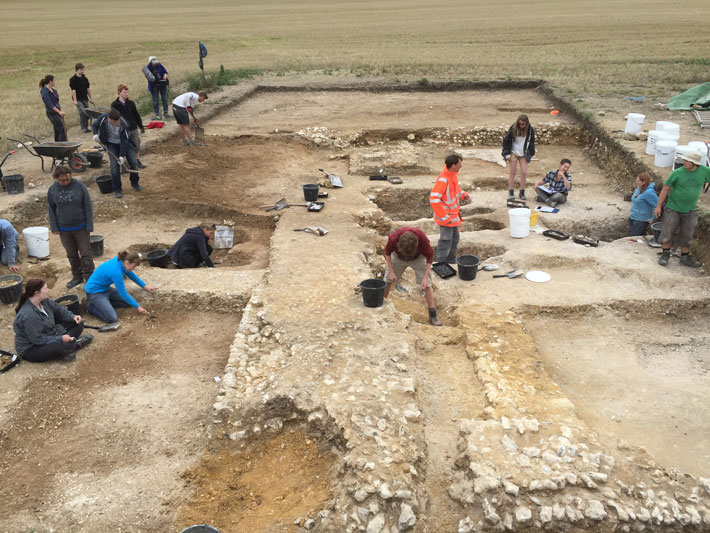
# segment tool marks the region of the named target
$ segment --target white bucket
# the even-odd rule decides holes
[[[216,228],[214,240],[216,249],[224,249],[233,248],[234,234],[233,228],[229,226],[217,225]]]
[[[656,143],[656,153],[654,161],[654,165],[657,167],[672,167],[675,149],[677,145],[676,141],[665,140],[661,140]]]
[[[683,161],[681,158],[681,156],[688,152],[692,148],[687,145],[676,145],[674,153],[673,166],[673,170],[674,170],[683,166]]]
[[[510,234],[511,238],[523,238],[529,236],[530,228],[530,218],[531,210],[528,208],[515,208],[509,210]]]
[[[702,159],[701,164],[708,166],[708,149],[704,142],[700,141],[692,141],[687,144],[692,149],[697,150],[702,155]]]
[[[678,125],[674,123],[669,121],[657,121],[656,124],[655,129],[661,131],[666,131],[666,128],[670,125],[671,129],[673,125],[677,126]]]
[[[636,113],[629,113],[627,116],[627,120],[625,129],[625,133],[637,133],[641,131],[642,125],[645,119],[645,115]]]
[[[646,150],[646,154],[655,156],[656,150],[656,143],[660,140],[670,140],[670,136],[667,135],[664,131],[660,130],[651,130],[648,135]]]
[[[678,124],[670,122],[666,122],[663,127],[663,131],[670,135],[673,138],[677,140],[680,136],[680,128]]]
[[[33,257],[40,258],[48,257],[50,255],[49,242],[49,229],[46,227],[28,227],[23,230],[23,235],[26,245],[28,255]]]

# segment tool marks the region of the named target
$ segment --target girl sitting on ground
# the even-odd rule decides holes
[[[652,184],[650,175],[645,172],[636,177],[636,188],[631,199],[631,207],[629,219],[629,226],[630,236],[642,236],[646,234],[649,225],[652,221],[654,217],[653,213],[658,201],[658,196]]]
[[[138,304],[136,300],[128,294],[123,280],[127,277],[146,291],[152,293],[156,292],[158,288],[154,286],[149,286],[132,271],[141,264],[141,259],[138,254],[123,250],[115,257],[105,262],[96,268],[85,285],[85,289],[89,303],[88,311],[104,322],[113,325],[119,322],[115,307],[133,307],[140,313],[145,315],[149,312]]]
[[[75,315],[67,308],[54,302],[49,296],[49,288],[43,279],[29,279],[26,284],[25,289],[16,308],[16,315],[13,325],[15,336],[15,349],[18,355],[24,359],[32,362],[43,362],[53,359],[67,356],[86,346],[93,340],[93,336],[89,335],[80,336],[83,330],[83,321],[81,315]]]

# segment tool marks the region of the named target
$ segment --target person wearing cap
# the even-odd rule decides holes
[[[179,127],[179,135],[182,139],[182,144],[196,146],[200,144],[193,136],[190,127],[190,122],[188,112],[193,118],[197,127],[200,123],[193,113],[193,108],[198,104],[209,98],[205,92],[193,93],[195,92],[189,92],[181,95],[174,99],[172,103],[174,115]]]
[[[662,246],[662,252],[658,262],[661,266],[667,266],[670,258],[671,241],[675,231],[679,229],[679,242],[681,249],[680,264],[693,268],[699,267],[701,263],[690,256],[689,252],[698,218],[697,206],[704,184],[710,183],[710,168],[701,164],[702,160],[701,154],[695,150],[690,150],[681,156],[683,160],[683,166],[673,171],[666,180],[660,194],[654,213],[657,218],[661,218],[662,208],[665,201],[666,205],[663,214],[663,226],[659,240]]]
[[[162,98],[163,117],[168,119],[168,88],[169,82],[168,77],[168,73],[164,66],[161,64],[156,56],[150,56],[148,65],[146,67],[153,76],[155,81],[148,81],[148,89],[152,96],[154,116],[153,120],[159,120],[162,118],[159,113],[159,98]]]

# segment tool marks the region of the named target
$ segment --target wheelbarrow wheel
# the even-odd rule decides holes
[[[89,167],[89,163],[87,157],[80,153],[74,153],[71,157],[70,162],[70,166],[73,172],[83,172]]]

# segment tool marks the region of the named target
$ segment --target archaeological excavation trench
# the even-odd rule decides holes
[[[206,219],[235,226],[235,247],[217,252],[218,268],[193,271],[139,267],[138,275],[162,287],[155,297],[138,296],[158,317],[152,321],[121,311],[122,330],[99,338],[74,364],[19,365],[2,395],[0,472],[12,478],[13,497],[0,506],[10,525],[107,530],[135,522],[135,530],[174,531],[203,522],[225,531],[341,531],[352,532],[525,530],[536,531],[700,531],[710,525],[710,401],[710,336],[706,335],[707,273],[684,270],[676,262],[661,270],[654,249],[626,237],[628,204],[622,200],[644,159],[627,151],[545,87],[499,86],[387,87],[257,88],[206,121],[208,140],[202,149],[185,150],[172,139],[153,144],[145,155],[144,192],[117,199],[100,196],[90,174],[84,176],[94,199],[97,232],[106,236],[106,259],[125,247],[144,252],[173,244],[185,229]],[[365,308],[355,286],[365,278],[383,276],[386,235],[403,226],[420,227],[436,246],[438,234],[427,197],[446,155],[455,151],[465,156],[459,182],[474,201],[464,208],[459,254],[472,254],[506,272],[517,268],[549,272],[550,283],[495,278],[480,270],[474,281],[432,279],[442,327],[432,328],[414,273],[407,272],[381,308]],[[526,239],[511,239],[506,205],[507,169],[498,162],[501,137],[519,113],[527,113],[537,133],[537,153],[529,168],[528,189],[565,156],[573,161],[574,188],[559,214],[540,213],[538,226],[601,239],[597,248],[548,239],[533,231]],[[344,188],[328,190],[324,211],[313,214],[298,206],[267,214],[260,205],[303,202],[302,184],[324,182],[319,167],[344,178]],[[45,276],[56,298],[69,276],[58,240],[51,240],[51,260],[26,266],[28,274]],[[31,198],[13,208],[20,226],[46,223],[46,205]],[[371,174],[401,176],[402,185],[368,180]],[[328,229],[324,237],[293,231],[313,224]],[[710,260],[706,237],[701,238],[699,255]],[[4,326],[13,319],[9,306],[1,314]],[[62,459],[82,445],[82,458]],[[2,328],[2,342],[11,342],[10,330]]]

